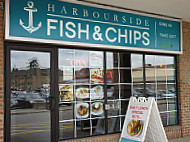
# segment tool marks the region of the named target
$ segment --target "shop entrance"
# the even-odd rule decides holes
[[[6,141],[17,142],[48,142],[55,141],[56,131],[55,124],[56,120],[55,109],[55,102],[54,91],[55,89],[52,84],[54,84],[53,71],[54,66],[52,58],[53,54],[53,49],[42,48],[39,52],[39,49],[22,47],[7,47],[7,66],[6,91],[6,100],[7,106],[6,111],[6,119],[8,119],[7,123],[9,123],[6,135]]]
[[[6,54],[6,66],[5,73],[6,77],[5,94],[6,111],[5,122],[5,137],[7,142],[56,142],[64,140],[116,133],[121,132],[127,109],[130,96],[141,97],[154,97],[156,98],[164,126],[177,124],[177,103],[175,71],[175,57],[166,55],[151,55],[139,53],[132,53],[124,51],[113,51],[86,49],[77,49],[66,47],[48,47],[27,45],[21,44],[22,45],[8,43],[5,48]]]

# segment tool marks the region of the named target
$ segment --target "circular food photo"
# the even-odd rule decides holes
[[[133,119],[128,123],[127,128],[127,133],[131,136],[139,136],[141,133],[143,129],[143,121],[141,120],[135,120]]]
[[[91,114],[94,115],[101,115],[103,112],[103,103],[99,102],[96,102],[92,104],[91,107]]]
[[[99,99],[103,99],[104,95],[103,91],[103,87],[99,85],[94,87],[93,87],[91,91],[91,98],[92,100]]]
[[[76,117],[79,118],[87,118],[89,115],[89,104],[87,103],[80,103],[76,104]]]

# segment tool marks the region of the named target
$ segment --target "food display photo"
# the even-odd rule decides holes
[[[103,83],[103,69],[91,69],[90,72],[90,78],[92,83]]]
[[[141,135],[143,128],[143,121],[141,120],[136,120],[132,119],[128,124],[127,127],[127,131],[128,135],[133,136],[137,136],[137,137]]]
[[[95,102],[91,104],[91,114],[95,116],[99,116],[103,114],[103,103],[101,102]]]
[[[89,114],[89,104],[87,103],[77,103],[76,106],[76,118],[82,119],[83,118],[88,118]]]
[[[78,88],[76,88],[76,98],[81,99],[85,99],[89,98],[89,88],[86,86],[81,86]]]
[[[69,85],[60,85],[59,87],[60,97],[60,101],[72,101],[74,97],[73,96],[73,86]]]
[[[104,97],[103,86],[97,85],[99,86],[92,86],[92,88],[90,94],[91,100],[99,99],[103,99]]]

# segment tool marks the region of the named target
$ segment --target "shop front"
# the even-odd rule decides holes
[[[5,58],[5,125],[4,130],[5,141],[18,142],[40,142],[72,140],[76,141],[82,138],[89,140],[102,141],[106,137],[113,141],[115,136],[117,137],[121,133],[129,101],[131,96],[140,97],[155,97],[156,101],[158,105],[163,124],[166,128],[180,126],[178,102],[178,88],[177,75],[178,67],[177,58],[179,54],[182,54],[181,27],[181,22],[180,20],[157,16],[143,13],[139,13],[111,7],[79,2],[58,1],[50,0],[36,0],[30,1],[20,0],[20,2],[13,0],[6,1]]]

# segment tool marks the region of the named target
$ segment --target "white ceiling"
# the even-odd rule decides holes
[[[111,5],[124,8],[138,10],[152,13],[164,15],[171,17],[181,18],[184,21],[189,21],[190,23],[190,0],[82,0],[85,1],[89,1],[97,3]]]

